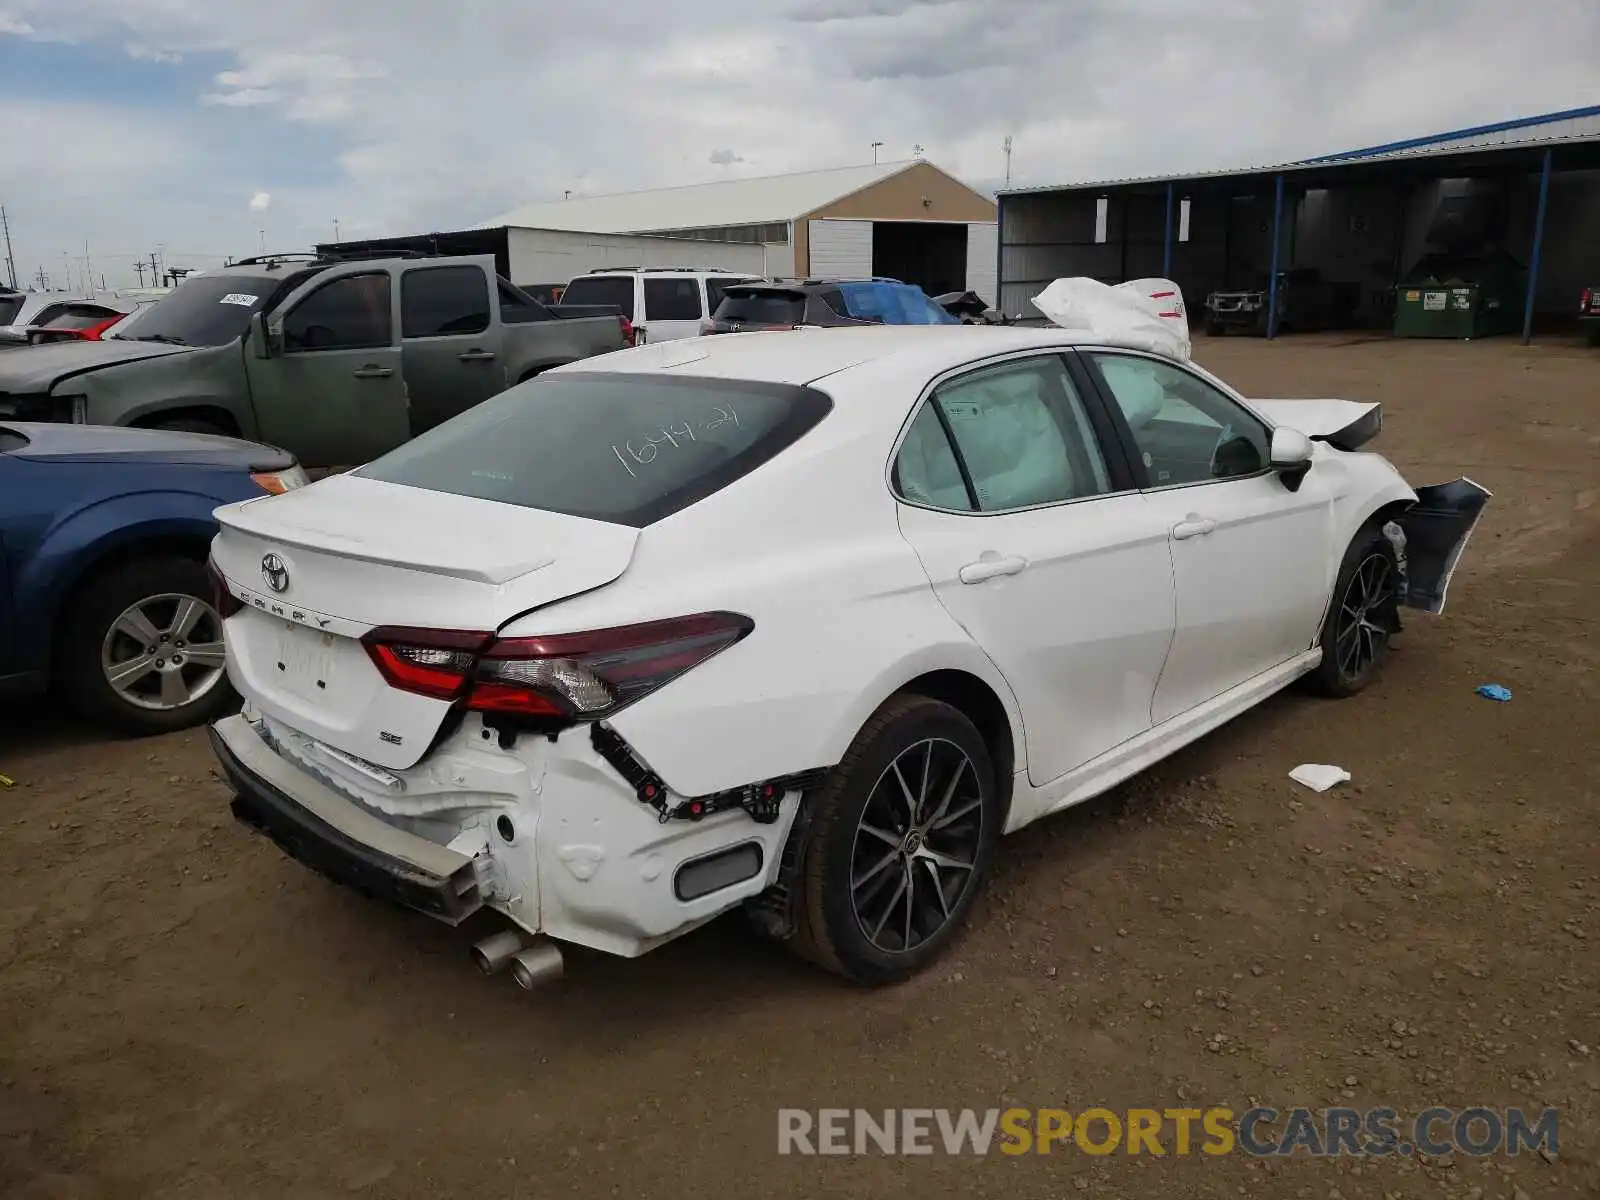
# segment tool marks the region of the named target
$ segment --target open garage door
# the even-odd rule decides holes
[[[873,221],[823,219],[809,221],[809,274],[814,277],[867,278],[873,274]]]
[[[998,296],[997,275],[998,225],[992,222],[971,222],[967,226],[966,289],[977,293],[989,306],[997,306]]]

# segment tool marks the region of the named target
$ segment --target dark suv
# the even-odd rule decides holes
[[[959,320],[929,298],[920,288],[889,279],[847,280],[806,279],[794,281],[744,283],[729,285],[711,319],[701,327],[705,334],[764,330],[885,324],[960,324]]]

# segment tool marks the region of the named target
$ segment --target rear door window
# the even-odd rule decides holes
[[[732,484],[788,447],[825,417],[832,405],[826,394],[805,387],[707,378],[595,372],[555,374],[519,385],[471,409],[356,471],[361,476],[398,484],[638,527],[651,524]]]
[[[756,325],[787,325],[798,324],[803,320],[806,303],[805,292],[763,288],[729,287],[715,313],[717,320]]]
[[[968,373],[940,385],[933,394],[982,512],[994,512],[1064,502],[1109,492],[1109,476],[1089,416],[1059,357],[1050,356],[1012,361]],[[946,501],[953,492],[947,471],[942,472],[942,494]],[[941,474],[929,467],[929,490],[941,484]],[[905,462],[901,464],[901,480],[907,479]]]
[[[600,305],[616,307],[631,320],[634,316],[634,278],[630,276],[583,276],[571,281],[562,293],[561,300],[562,305]]]
[[[25,297],[17,294],[11,295],[0,295],[0,325],[8,325],[13,323],[16,315],[21,310]]]
[[[695,278],[646,278],[643,283],[646,321],[697,321],[703,316],[699,281]]]
[[[392,344],[392,318],[390,306],[390,279],[387,271],[339,277],[318,288],[300,301],[285,318],[283,328],[285,351],[300,352],[386,347]]]
[[[424,338],[481,333],[488,328],[490,321],[490,301],[487,277],[481,268],[474,266],[453,266],[412,269],[405,272],[401,280],[402,336],[406,338]]]

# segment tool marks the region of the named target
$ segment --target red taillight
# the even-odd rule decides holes
[[[388,628],[376,629],[363,639],[369,654],[391,687],[437,698],[463,702],[466,709],[570,720],[597,719],[632,703],[743,638],[754,624],[740,614],[717,612],[587,632],[494,640],[487,634]]]
[[[102,340],[102,336],[105,331],[122,320],[125,315],[119,313],[89,327],[74,332],[78,338],[84,340]]]
[[[245,606],[231,591],[224,576],[213,560],[208,559],[207,568],[212,588],[212,599],[213,607],[224,620],[241,610]]]
[[[630,348],[636,346],[636,332],[632,323],[626,316],[618,314],[624,346]]]
[[[489,633],[426,630],[401,627],[380,627],[369,632],[362,640],[368,654],[389,685],[397,689],[440,699],[455,700],[465,691],[477,654],[493,639]]]
[[[1582,294],[1580,305],[1580,310],[1587,310],[1591,305],[1592,297],[1592,293],[1590,289],[1585,289]]]

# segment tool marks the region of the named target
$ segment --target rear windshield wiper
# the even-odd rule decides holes
[[[180,336],[168,334],[150,334],[128,339],[143,342],[150,342],[180,346],[188,345],[187,341]]]

